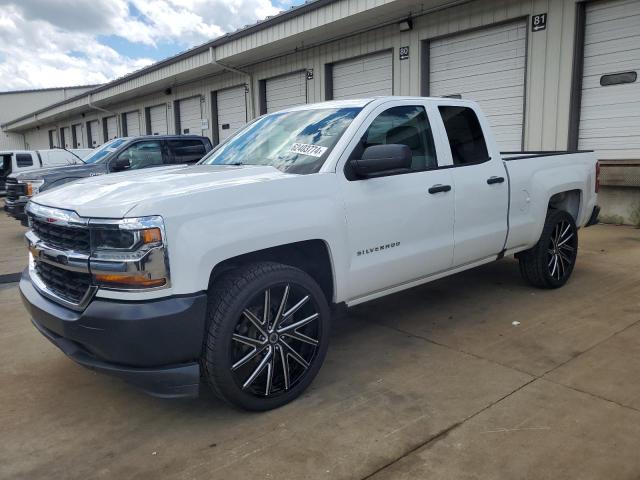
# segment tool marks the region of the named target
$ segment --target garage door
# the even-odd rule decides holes
[[[434,96],[452,96],[477,101],[487,116],[495,134],[498,145],[502,150],[518,150],[522,148],[524,113],[526,49],[526,34],[527,26],[525,22],[517,22],[447,37],[430,42],[429,73],[429,95]]]
[[[91,148],[94,148],[102,144],[100,133],[99,124],[98,120],[95,120],[88,122],[87,136],[90,149]]]
[[[198,96],[178,101],[179,109],[179,123],[180,129],[178,133],[183,134],[188,134],[201,135],[202,131],[202,121],[200,96]]]
[[[287,75],[269,79],[266,80],[265,90],[266,100],[266,109],[267,113],[276,111],[293,106],[305,104],[307,101],[307,89],[306,72],[302,71]]]
[[[125,114],[126,135],[131,137],[140,135],[140,118],[138,110],[137,111],[129,112]]]
[[[166,104],[162,104],[154,107],[150,107],[148,112],[149,116],[149,121],[150,131],[147,133],[154,135],[165,135],[168,133],[167,118],[167,109]]]
[[[374,96],[393,95],[393,75],[392,52],[389,51],[365,56],[337,63],[332,66],[333,86],[333,99],[360,98]]]
[[[83,138],[81,124],[74,124],[76,125],[72,125],[72,129],[73,147],[76,148],[84,148],[84,140]]]
[[[245,86],[241,86],[219,91],[216,93],[217,103],[218,129],[220,143],[233,134],[245,125],[247,121],[246,96]]]
[[[107,117],[103,119],[104,131],[106,135],[105,142],[112,139],[117,138],[117,121],[115,116],[111,117]]]
[[[595,149],[600,159],[640,159],[640,66],[640,2],[636,0],[620,0],[616,1],[598,2],[586,4],[586,15],[583,78],[579,136],[579,149]]]
[[[72,143],[72,138],[71,131],[69,127],[64,127],[62,130],[62,140],[63,138],[62,146],[65,148],[70,149],[68,148],[73,148]]]

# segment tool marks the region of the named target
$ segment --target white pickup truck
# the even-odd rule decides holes
[[[598,165],[591,152],[501,154],[480,108],[471,101],[436,98],[383,97],[299,106],[258,118],[193,166],[175,166],[88,178],[36,195],[28,205],[30,260],[19,287],[36,328],[78,363],[122,378],[157,396],[195,396],[203,379],[225,401],[245,409],[264,410],[281,406],[298,396],[312,381],[324,359],[329,339],[331,307],[340,304],[351,306],[516,254],[524,280],[539,288],[561,287],[573,273],[578,247],[578,228],[594,223],[597,216]]]

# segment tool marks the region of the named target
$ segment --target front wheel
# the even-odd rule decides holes
[[[293,400],[307,388],[321,367],[327,350],[330,319],[330,311],[326,298],[317,283],[306,273],[294,267],[270,262],[249,264],[226,274],[212,286],[209,295],[209,325],[203,362],[206,377],[215,394],[232,405],[249,410],[267,410],[279,407]]]
[[[539,288],[557,288],[563,286],[570,277],[576,263],[578,244],[578,232],[573,217],[567,212],[559,210],[549,210],[540,239],[534,247],[518,255],[520,271],[524,279],[531,284]]]

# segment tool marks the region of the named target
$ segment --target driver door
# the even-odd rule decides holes
[[[350,262],[349,269],[349,299],[354,300],[372,295],[379,291],[402,285],[451,268],[453,256],[454,198],[452,190],[453,183],[450,169],[438,169],[438,152],[442,147],[435,144],[426,104],[396,100],[383,105],[374,110],[359,133],[359,139],[349,158],[361,158],[362,153],[368,146],[384,144],[405,144],[412,150],[412,164],[408,173],[384,175],[373,178],[355,178],[350,174],[347,160],[342,187],[345,205]]]

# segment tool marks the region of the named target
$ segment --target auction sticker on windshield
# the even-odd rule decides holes
[[[294,153],[307,155],[315,157],[320,157],[327,151],[327,147],[315,145],[299,143],[294,143],[289,150],[289,152]]]

